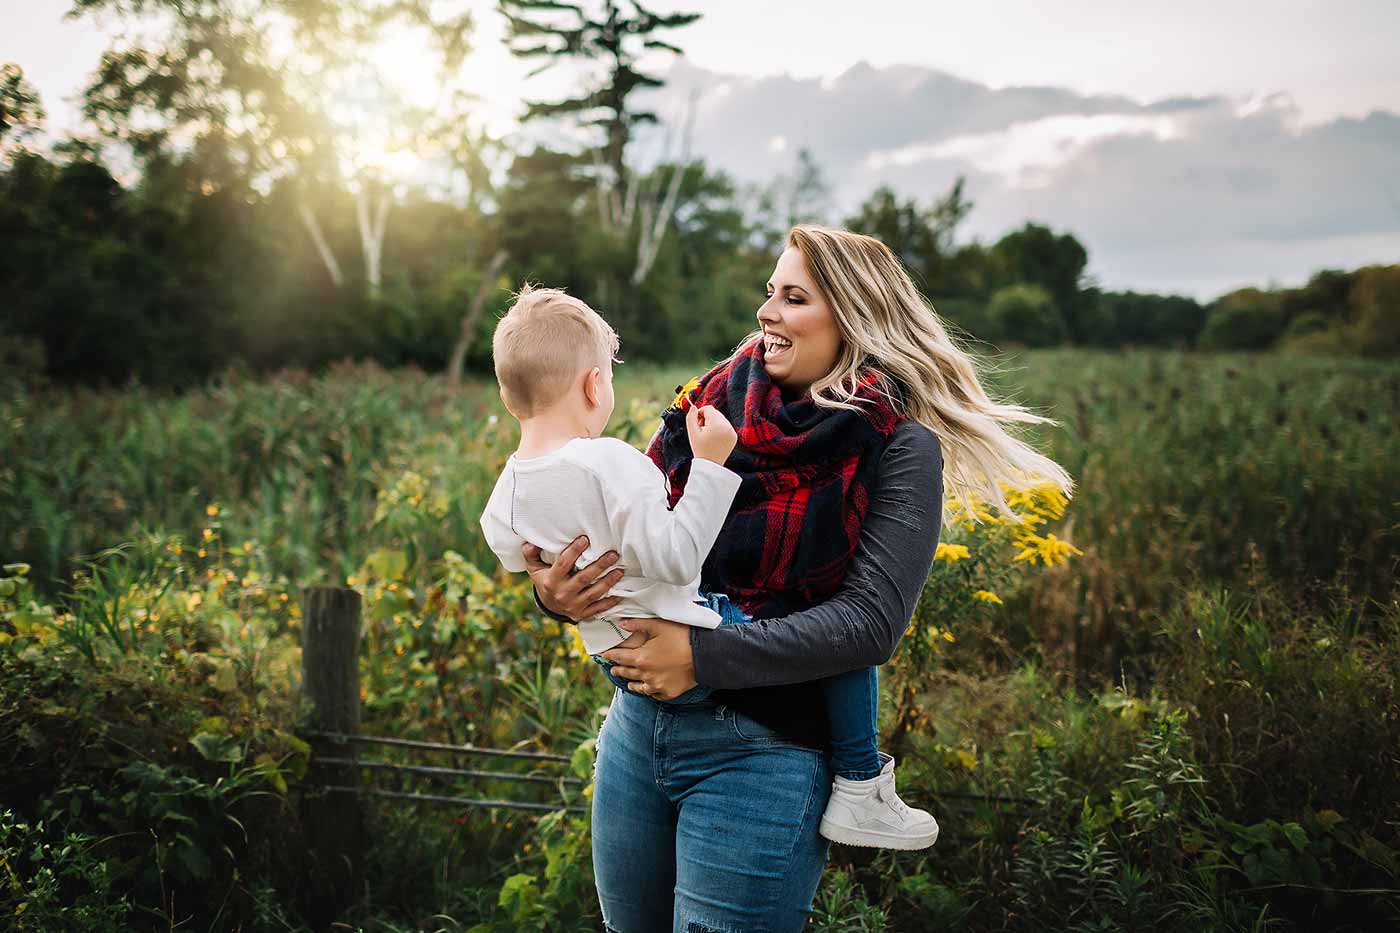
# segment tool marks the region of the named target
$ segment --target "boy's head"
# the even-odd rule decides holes
[[[492,340],[493,362],[503,403],[517,420],[531,419],[562,403],[580,406],[592,434],[601,434],[613,409],[612,364],[620,343],[614,330],[587,304],[559,289],[534,287],[527,283],[498,323]]]

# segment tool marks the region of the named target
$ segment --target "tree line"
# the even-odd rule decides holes
[[[1227,350],[1289,346],[1331,352],[1395,353],[1400,267],[1321,272],[1302,289],[1240,290],[1206,306],[1188,297],[1102,291],[1087,277],[1088,251],[1074,235],[1032,222],[987,245],[957,235],[973,206],[960,179],[928,204],[881,187],[847,217],[831,212],[820,164],[804,149],[786,176],[748,186],[692,156],[688,113],[665,129],[662,160],[643,168],[628,153],[639,128],[660,122],[633,94],[662,82],[643,67],[645,53],[681,53],[668,37],[699,14],[656,14],[632,0],[573,3],[500,0],[510,51],[541,66],[584,65],[576,92],[560,100],[529,100],[524,120],[573,128],[573,143],[543,146],[492,137],[478,126],[473,95],[452,81],[473,49],[471,11],[425,0],[324,0],[316,4],[206,0],[77,0],[72,15],[161,19],[158,43],[133,33],[103,54],[82,97],[88,135],[74,135],[40,152],[32,143],[45,119],[40,98],[15,64],[0,72],[0,286],[7,297],[0,363],[69,383],[177,385],[197,383],[231,365],[258,372],[350,357],[457,372],[489,366],[488,333],[511,291],[526,279],[567,288],[603,311],[622,335],[624,357],[660,361],[720,357],[748,330],[787,226],[804,220],[834,223],[877,236],[900,256],[942,316],[972,338],[998,345],[1170,345]],[[442,77],[442,92],[430,107],[394,86],[370,54],[387,30],[415,34]],[[392,170],[400,157],[425,167],[410,180]]]

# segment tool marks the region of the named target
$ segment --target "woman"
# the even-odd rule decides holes
[[[973,490],[1011,515],[999,483],[1020,487],[1044,477],[1069,493],[1073,484],[1063,469],[1006,432],[1002,422],[1056,423],[986,396],[973,360],[954,343],[890,250],[874,238],[807,224],[792,229],[757,315],[761,327],[735,353],[762,352],[763,370],[804,425],[861,411],[856,393],[874,377],[901,414],[894,431],[861,456],[869,486],[859,491],[858,522],[763,531],[784,536],[788,551],[844,534],[859,534],[844,565],[830,566],[840,589],[812,605],[790,605],[784,615],[706,630],[657,619],[628,620],[632,638],[604,655],[629,689],[618,688],[599,737],[593,801],[593,850],[595,877],[606,928],[614,933],[734,930],[801,930],[825,865],[828,843],[817,831],[831,785],[825,717],[812,681],[888,661],[902,636],[929,573],[942,522],[944,473],[959,496]],[[577,541],[551,568],[529,544],[524,550],[542,607],[564,618],[583,620],[616,604],[605,594],[621,573],[612,554],[570,573],[584,545]],[[717,559],[733,527],[745,527],[735,507],[701,577],[707,590],[723,592],[745,565]],[[700,682],[716,691],[701,703],[669,703]],[[749,564],[753,586],[772,578],[771,569]]]

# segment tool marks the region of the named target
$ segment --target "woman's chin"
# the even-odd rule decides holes
[[[787,360],[788,352],[780,355],[778,359],[773,359],[769,357],[765,356],[763,363],[766,372],[772,379],[777,380],[782,378],[788,374],[791,368]]]

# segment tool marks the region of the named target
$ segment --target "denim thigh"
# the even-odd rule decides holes
[[[817,832],[831,786],[831,769],[824,754],[795,744],[748,717],[711,702],[669,707],[625,690],[618,690],[599,738],[593,802],[593,849],[595,878],[606,927],[615,933],[764,931],[779,933],[803,929],[826,861],[829,843]]]

